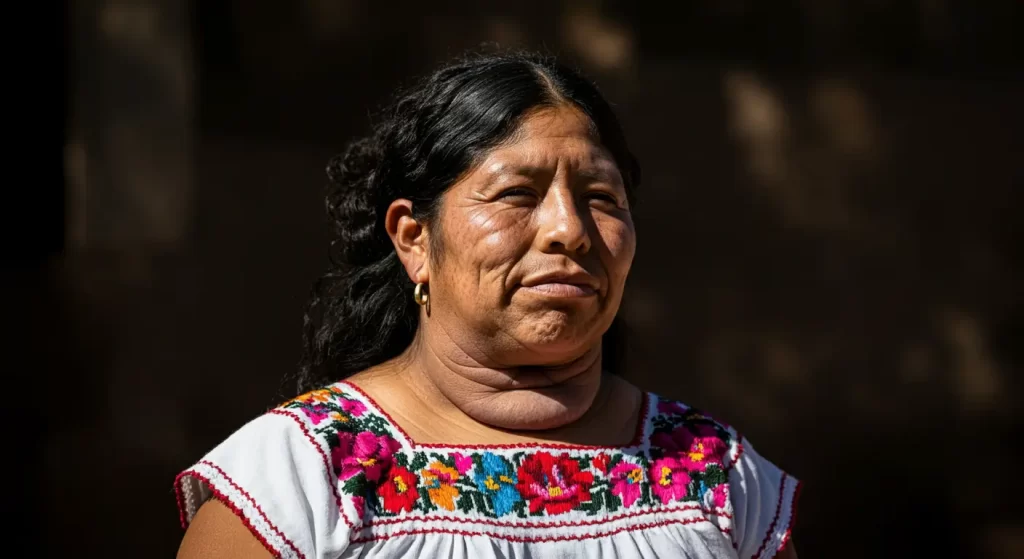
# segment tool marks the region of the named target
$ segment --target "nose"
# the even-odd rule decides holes
[[[566,184],[558,185],[552,184],[548,190],[539,208],[538,217],[540,250],[547,252],[563,252],[585,254],[589,251],[592,243],[584,217],[579,210],[571,189]]]

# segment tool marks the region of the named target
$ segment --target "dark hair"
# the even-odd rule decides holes
[[[332,159],[326,169],[330,181],[325,203],[333,234],[328,272],[315,282],[304,318],[304,350],[297,377],[300,393],[344,378],[400,354],[411,343],[418,324],[419,310],[411,295],[412,285],[383,226],[386,210],[396,198],[412,200],[414,217],[429,224],[435,220],[441,195],[487,151],[510,138],[529,109],[570,103],[589,117],[600,140],[618,164],[631,204],[640,180],[640,167],[628,148],[618,120],[595,86],[575,71],[546,56],[528,53],[474,55],[443,67],[401,95],[386,110],[370,136],[352,143],[343,154]]]

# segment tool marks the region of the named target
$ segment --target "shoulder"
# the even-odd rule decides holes
[[[343,464],[336,449],[348,439],[350,446],[363,437],[378,437],[367,433],[374,421],[364,416],[367,406],[348,392],[334,385],[292,399],[244,424],[178,476],[175,484],[182,524],[187,528],[205,502],[215,499],[225,504],[249,530],[273,555],[283,557],[316,557],[345,550],[358,513],[343,504],[338,487],[338,474]]]
[[[652,466],[652,489],[655,494],[671,496],[686,494],[693,500],[702,500],[707,507],[726,508],[732,519],[731,528],[735,545],[741,556],[770,558],[787,547],[794,521],[801,482],[758,453],[751,442],[733,426],[698,409],[678,401],[650,395],[649,443]]]

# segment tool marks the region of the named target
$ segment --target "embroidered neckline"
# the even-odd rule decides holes
[[[348,381],[340,381],[333,386],[340,385],[350,389],[361,397],[365,404],[375,412],[381,414],[401,437],[406,446],[412,449],[493,450],[518,449],[551,449],[555,450],[620,451],[624,449],[640,448],[645,442],[647,427],[651,419],[651,394],[645,390],[642,394],[639,416],[636,421],[633,438],[627,444],[610,446],[602,445],[593,445],[553,442],[531,442],[492,444],[421,443],[414,440],[389,413],[361,388]]]
[[[683,404],[645,392],[637,436],[630,446],[613,447],[536,443],[497,445],[416,444],[369,396],[350,383],[340,382],[300,396],[271,411],[294,419],[322,457],[345,522],[365,534],[356,539],[369,541],[411,532],[403,528],[421,528],[424,522],[456,522],[501,538],[501,526],[536,532],[590,526],[649,515],[672,518],[678,523],[711,522],[728,534],[732,508],[729,498],[728,472],[743,450],[733,429]]]

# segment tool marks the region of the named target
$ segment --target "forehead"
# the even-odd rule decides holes
[[[511,164],[527,164],[546,165],[562,159],[571,159],[576,166],[615,167],[614,160],[600,142],[595,127],[590,119],[578,109],[566,105],[533,110],[525,115],[514,134],[507,141],[491,150],[483,158],[477,170],[492,172]]]

